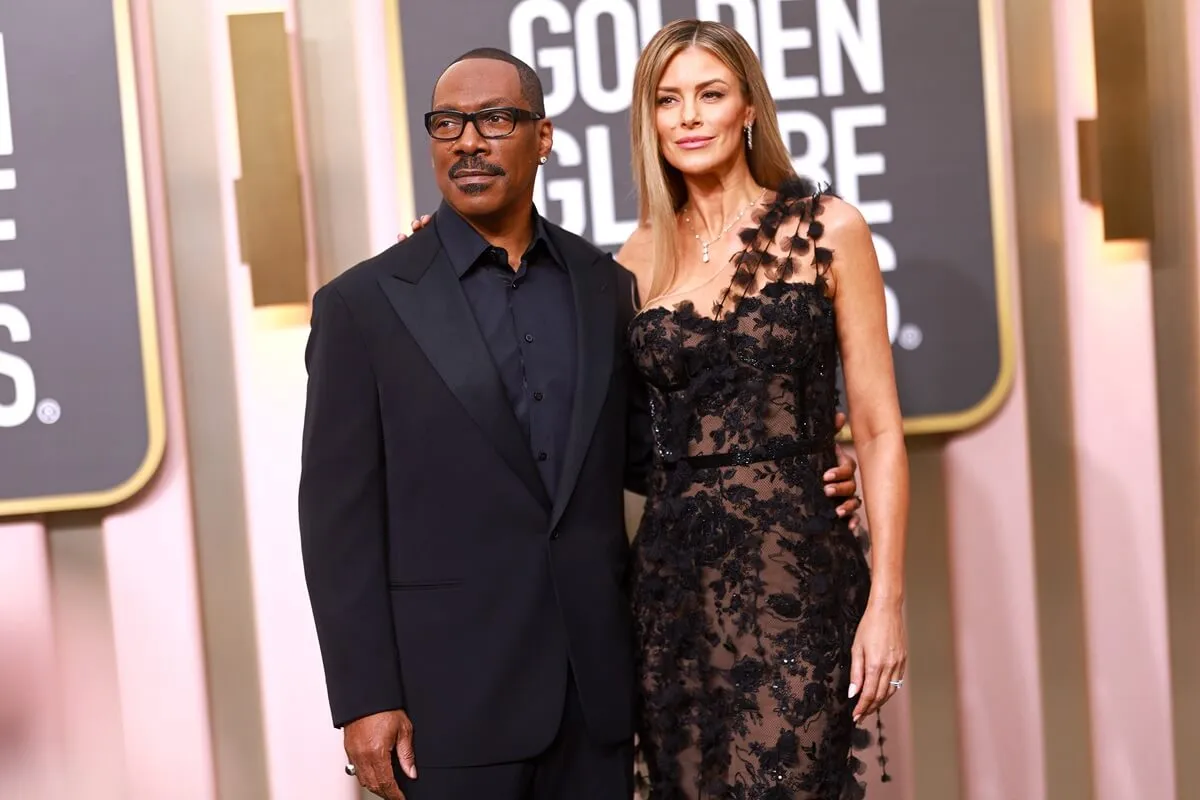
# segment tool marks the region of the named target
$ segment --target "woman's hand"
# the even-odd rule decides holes
[[[902,610],[898,602],[885,605],[869,605],[859,625],[852,650],[851,683],[849,694],[850,698],[860,697],[853,715],[856,723],[863,717],[876,711],[892,698],[898,689],[892,682],[902,682],[906,671],[907,661],[907,639]]]
[[[426,214],[414,220],[411,228],[411,232],[414,233],[427,225],[431,219],[431,215]],[[404,241],[409,235],[401,233],[397,237],[397,242]]]

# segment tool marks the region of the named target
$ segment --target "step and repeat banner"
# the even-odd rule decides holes
[[[779,118],[798,172],[825,183],[858,207],[871,225],[887,288],[888,318],[906,427],[912,434],[957,430],[976,424],[1000,405],[1012,379],[1012,354],[1003,271],[1007,233],[996,224],[1005,201],[995,176],[1002,158],[994,32],[991,3],[962,0],[526,0],[515,2],[385,0],[399,4],[398,52],[404,79],[416,209],[428,213],[441,201],[429,164],[428,140],[422,123],[437,76],[457,55],[481,45],[505,48],[537,69],[544,85],[547,112],[556,124],[554,151],[539,180],[534,201],[547,217],[614,253],[636,226],[636,197],[630,167],[629,105],[636,61],[643,45],[667,21],[687,17],[717,20],[736,26],[758,55],[778,106]]]
[[[125,0],[4,0],[0,5],[0,516],[111,505],[131,495],[147,482],[158,465],[163,446],[163,414],[137,124],[136,97]]]

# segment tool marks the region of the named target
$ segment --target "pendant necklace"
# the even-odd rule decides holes
[[[684,218],[695,239],[699,242],[702,248],[702,259],[704,263],[709,263],[709,249],[712,244],[720,240],[741,218],[748,210],[758,204],[766,194],[767,190],[765,186],[758,197],[742,209],[717,235],[708,241],[704,241],[695,230],[686,206],[683,211]]]

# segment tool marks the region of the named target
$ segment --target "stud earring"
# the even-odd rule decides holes
[[[539,163],[543,165],[547,163],[548,159],[546,156],[541,156],[539,159]]]
[[[752,125],[747,125],[744,127],[747,144],[748,149],[752,150],[753,146]]]

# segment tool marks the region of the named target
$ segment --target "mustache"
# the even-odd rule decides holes
[[[503,176],[507,174],[504,169],[498,165],[489,163],[478,157],[474,158],[462,158],[449,169],[448,174],[451,179],[458,177],[463,171],[480,172],[488,175],[497,176]]]

